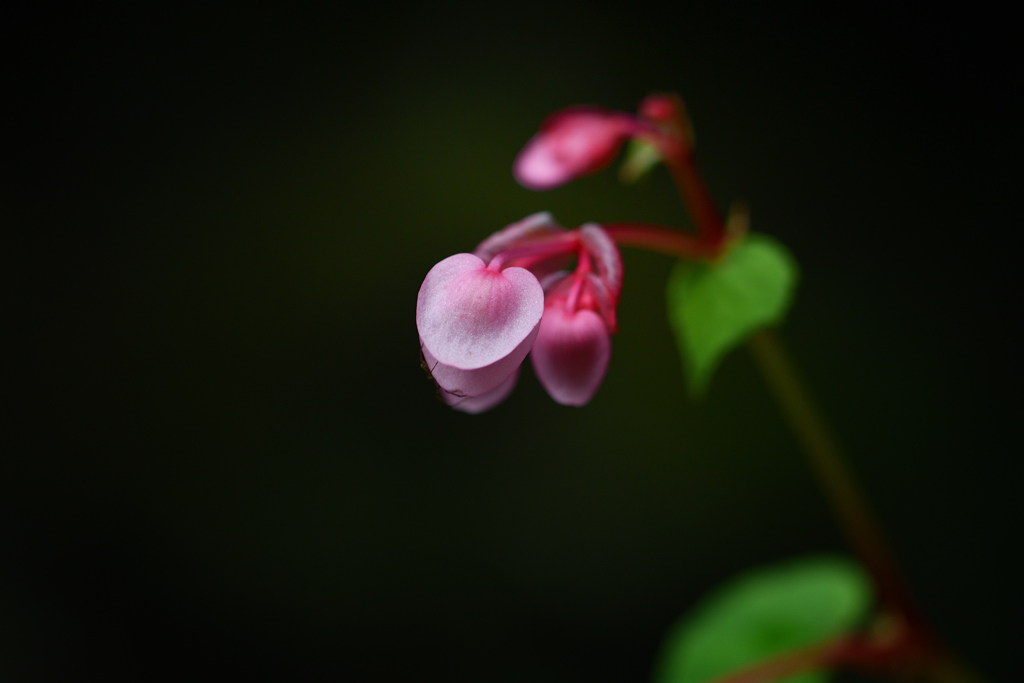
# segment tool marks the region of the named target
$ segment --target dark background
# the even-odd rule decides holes
[[[690,225],[662,168],[638,187],[620,187],[611,171],[541,195],[518,187],[509,171],[515,155],[548,112],[580,102],[630,110],[650,91],[676,91],[688,101],[708,182],[721,206],[744,198],[756,228],[787,243],[803,267],[802,287],[783,333],[842,440],[892,540],[910,583],[937,631],[981,671],[1011,681],[1020,632],[1018,480],[1011,474],[1020,456],[1017,339],[1009,333],[1020,312],[1014,239],[1019,232],[1019,35],[1012,22],[980,5],[940,12],[930,5],[804,13],[717,3],[641,7],[557,1],[502,10],[433,5],[320,10],[6,9],[7,160],[14,173],[3,192],[15,245],[6,250],[9,388],[0,529],[0,676],[5,680],[187,680],[251,676],[292,680],[645,681],[663,632],[709,589],[740,570],[812,552],[843,552],[844,542],[745,350],[728,357],[703,402],[690,402],[663,310],[668,258],[629,250],[612,364],[598,397],[583,410],[555,405],[527,367],[511,399],[475,418],[443,408],[418,365],[413,310],[418,285],[432,264],[531,212],[548,209],[565,224],[635,220]]]

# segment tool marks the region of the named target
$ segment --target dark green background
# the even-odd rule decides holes
[[[1012,239],[1020,232],[1019,118],[1009,105],[1020,84],[1016,31],[985,7],[939,13],[930,6],[804,13],[716,3],[637,7],[559,1],[500,10],[436,5],[293,10],[7,10],[10,136],[7,222],[30,248],[8,249],[11,447],[4,450],[0,569],[0,676],[7,680],[197,680],[267,676],[282,680],[644,681],[665,629],[708,589],[739,570],[810,552],[843,550],[843,540],[745,350],[728,357],[703,403],[690,402],[663,310],[669,259],[628,249],[612,364],[598,396],[584,410],[557,406],[527,368],[514,395],[500,408],[475,418],[444,409],[419,367],[413,313],[418,286],[431,265],[529,213],[549,209],[564,223],[640,220],[685,227],[689,222],[662,169],[638,187],[622,187],[610,172],[543,194],[520,189],[509,173],[515,155],[548,112],[582,102],[629,110],[651,91],[671,90],[686,98],[696,125],[699,157],[717,201],[747,200],[755,227],[790,246],[804,276],[784,334],[846,447],[927,615],[939,633],[984,671],[1009,681],[1020,633],[1018,480],[1011,475],[1019,455],[1015,321],[1021,317]]]

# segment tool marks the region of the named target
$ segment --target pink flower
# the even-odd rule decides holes
[[[489,266],[473,254],[457,254],[443,260],[430,270],[420,289],[417,301],[416,320],[425,359],[435,380],[447,392],[460,396],[480,396],[498,387],[516,371],[532,347],[543,311],[543,291],[534,274],[520,267],[501,268],[501,259],[494,259]]]
[[[610,335],[617,330],[615,311],[621,289],[621,259],[613,240],[597,225],[589,224],[579,228],[582,249],[575,273],[546,278],[545,310],[531,356],[533,366],[539,380],[554,400],[564,405],[583,406],[592,399],[603,380],[611,355]]]
[[[598,225],[589,224],[570,232],[559,226],[544,212],[512,224],[483,241],[474,254],[457,254],[439,262],[428,274],[419,292],[416,315],[424,363],[442,391],[441,396],[451,407],[470,413],[483,412],[504,400],[515,387],[521,362],[533,349],[533,366],[542,384],[558,403],[577,406],[587,404],[599,388],[610,358],[610,335],[616,331],[615,310],[621,288],[621,263],[615,243]],[[573,273],[551,271],[566,264],[574,253],[578,262]],[[544,276],[545,288],[537,279]]]
[[[538,190],[552,189],[575,178],[600,171],[612,162],[625,140],[637,133],[642,124],[634,117],[623,112],[614,112],[592,107],[579,106],[562,110],[553,114],[543,122],[538,133],[529,141],[516,160],[513,172],[518,182],[529,189]]]

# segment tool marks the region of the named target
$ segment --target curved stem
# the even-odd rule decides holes
[[[668,108],[664,117],[660,117],[660,130],[649,131],[639,136],[657,149],[670,173],[703,240],[717,246],[724,239],[724,227],[723,220],[697,166],[693,143],[693,127],[682,100],[677,97],[662,97],[662,104]]]
[[[600,227],[621,246],[638,247],[679,258],[696,259],[704,259],[714,257],[717,248],[698,237],[688,233],[653,224],[633,223],[609,223]]]
[[[841,450],[777,335],[771,329],[762,329],[750,337],[748,345],[772,393],[803,447],[803,451],[828,498],[851,544],[874,579],[882,605],[893,609],[911,621],[916,615],[887,544],[861,492]]]
[[[780,656],[722,679],[717,683],[754,683],[773,680],[816,667],[845,664],[872,668],[876,665],[895,665],[893,672],[919,663],[918,672],[934,683],[979,683],[982,679],[978,674],[943,650],[938,644],[913,605],[887,543],[837,443],[780,340],[770,329],[761,329],[747,341],[764,378],[796,436],[849,541],[872,577],[883,613],[899,624],[898,638],[888,643],[862,641],[854,637],[828,642]],[[614,224],[603,227],[619,244],[641,247],[684,258],[714,258],[722,253],[728,233],[696,163],[691,123],[681,99],[674,95],[649,97],[641,107],[654,126],[638,135],[657,149],[671,174],[698,231],[697,237],[645,224]],[[743,233],[747,225],[733,226],[730,219],[730,233]]]
[[[794,431],[851,544],[873,577],[883,606],[891,608],[909,621],[916,616],[886,543],[835,440],[778,338],[770,330],[764,329],[750,337],[749,345],[766,381]],[[661,129],[647,132],[642,137],[657,148],[674,179],[700,234],[699,239],[651,226],[626,224],[605,227],[616,240],[683,256],[718,254],[726,237],[723,221],[698,169],[694,155],[692,127],[681,99],[669,96],[650,101]]]
[[[564,254],[569,254],[578,249],[579,241],[579,234],[575,231],[570,231],[532,240],[500,252],[491,259],[487,266],[489,270],[499,271],[511,265],[516,261],[534,262],[543,260]]]
[[[723,233],[723,221],[696,164],[695,154],[692,148],[677,144],[673,155],[664,157],[666,165],[670,171],[699,231],[706,240],[717,243],[721,240]]]
[[[713,683],[766,683],[783,679],[788,676],[814,669],[824,668],[832,664],[836,647],[835,642],[789,652],[783,655],[763,661],[740,671],[713,680]]]

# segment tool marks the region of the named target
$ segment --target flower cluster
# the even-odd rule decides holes
[[[611,354],[610,335],[617,330],[615,311],[621,289],[622,275],[621,259],[614,241],[598,226],[591,223],[570,231],[556,224],[549,213],[538,213],[502,229],[482,242],[472,254],[457,254],[444,259],[429,271],[418,294],[416,318],[424,361],[446,402],[462,411],[474,413],[489,409],[506,398],[515,386],[521,364],[529,353],[538,379],[556,402],[579,407],[591,401],[605,374]],[[570,271],[565,269],[575,258],[575,267]]]
[[[637,246],[686,258],[711,259],[721,253],[725,242],[721,221],[692,162],[692,135],[681,99],[672,95],[653,95],[642,102],[637,114],[580,106],[559,111],[548,118],[518,156],[512,172],[521,185],[534,190],[552,189],[580,176],[598,172],[612,162],[625,141],[637,138],[644,153],[626,160],[633,177],[662,160],[672,173],[694,218],[698,235],[643,224],[587,224],[570,231],[560,226],[546,213],[534,214],[491,235],[471,254],[456,254],[433,266],[419,290],[416,317],[423,363],[447,403],[460,410],[473,413],[484,411],[502,401],[514,388],[522,362],[530,354],[537,377],[554,400],[565,405],[582,406],[591,400],[605,376],[611,352],[610,335],[617,331],[616,310],[622,284],[622,267],[617,244]]]
[[[668,283],[669,316],[694,394],[702,391],[723,354],[747,340],[789,413],[806,413],[793,422],[804,432],[813,463],[840,472],[844,468],[813,414],[781,348],[765,327],[779,324],[788,309],[799,271],[787,249],[765,235],[747,234],[749,219],[742,205],[732,206],[724,222],[704,183],[693,154],[694,135],[680,97],[654,94],[642,101],[637,114],[576,106],[551,115],[517,157],[512,171],[520,185],[533,190],[548,190],[607,167],[627,141],[632,141],[619,177],[632,182],[660,161],[668,169],[693,222],[694,233],[641,223],[589,223],[570,231],[556,224],[548,213],[534,214],[489,236],[472,253],[453,254],[430,269],[419,291],[416,314],[423,367],[438,386],[438,396],[454,408],[471,413],[483,412],[504,400],[514,388],[523,361],[529,354],[538,380],[557,403],[580,407],[594,398],[608,367],[623,276],[618,246],[640,247],[681,258]],[[874,530],[850,482],[828,480],[843,515],[879,589],[881,612],[875,616],[889,626],[880,640],[875,632],[843,631],[863,619],[871,592],[858,568],[828,561],[757,574],[757,591],[750,581],[737,583],[703,611],[719,618],[771,594],[773,603],[810,580],[833,589],[860,596],[817,645],[783,653],[751,665],[749,658],[712,662],[722,674],[734,663],[741,671],[718,680],[767,680],[771,676],[847,666],[894,675],[959,674],[942,668],[947,655],[936,647],[905,597]],[[706,668],[695,643],[710,642],[698,619],[690,618],[682,638],[670,637],[664,670],[679,678]],[[785,624],[794,617],[783,609],[761,616]],[[835,616],[834,605],[822,603],[820,613]],[[810,603],[799,605],[802,620]]]

